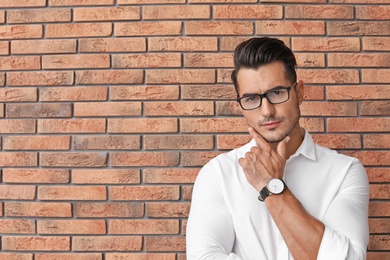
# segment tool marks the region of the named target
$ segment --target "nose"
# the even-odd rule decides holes
[[[274,105],[269,102],[267,98],[263,98],[262,101],[262,103],[260,107],[260,110],[264,118],[268,118],[273,117],[275,113],[275,109]]]

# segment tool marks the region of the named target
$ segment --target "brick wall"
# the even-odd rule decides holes
[[[0,115],[1,151],[0,218],[1,248],[0,259],[88,259],[122,259],[185,260],[185,227],[190,205],[192,184],[201,166],[213,157],[248,141],[247,128],[235,101],[235,92],[230,80],[233,48],[241,41],[254,35],[268,35],[280,38],[296,52],[299,65],[298,77],[306,83],[306,95],[302,110],[302,124],[312,132],[318,143],[359,158],[366,167],[370,182],[370,236],[368,260],[390,259],[390,152],[390,0],[303,0],[299,1],[215,0],[0,0]]]

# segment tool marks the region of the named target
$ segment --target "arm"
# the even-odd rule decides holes
[[[240,260],[239,257],[231,252],[235,237],[231,217],[225,204],[223,196],[218,172],[213,168],[211,162],[200,171],[195,183],[192,198],[190,214],[188,219],[186,235],[187,253],[187,260],[193,260],[211,259],[220,260]]]

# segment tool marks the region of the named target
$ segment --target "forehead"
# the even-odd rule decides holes
[[[283,63],[277,61],[261,66],[255,69],[251,68],[241,68],[238,72],[237,77],[237,81],[239,88],[239,95],[241,96],[248,93],[263,93],[273,88],[280,86],[288,86],[292,83],[287,79],[285,69]]]

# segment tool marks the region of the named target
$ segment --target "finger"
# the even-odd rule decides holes
[[[290,138],[289,136],[286,136],[282,141],[278,143],[277,150],[278,155],[282,157],[285,161],[287,158],[287,143],[289,142]]]
[[[250,134],[255,140],[257,144],[259,147],[264,149],[269,147],[269,145],[267,141],[265,141],[265,140],[254,128],[250,127],[249,126],[248,130]]]

